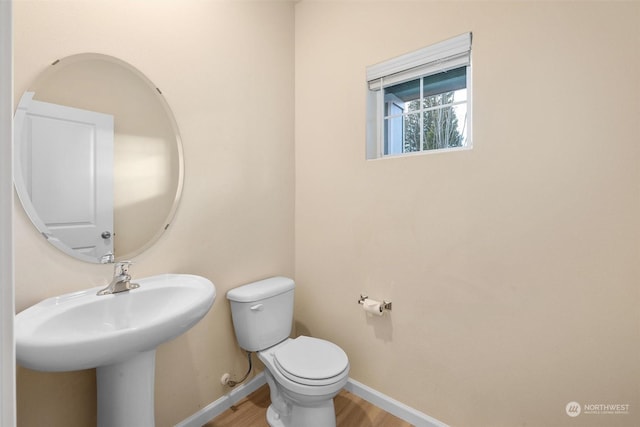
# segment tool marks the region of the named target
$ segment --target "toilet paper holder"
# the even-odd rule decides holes
[[[381,311],[391,311],[392,309],[392,302],[384,300],[383,300],[381,304],[380,305]],[[359,304],[363,305],[365,300],[369,299],[369,297],[365,295],[361,294],[360,293],[360,297],[358,300],[358,304]]]

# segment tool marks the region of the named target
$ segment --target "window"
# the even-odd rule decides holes
[[[367,159],[436,150],[470,148],[471,99],[471,65],[470,61],[471,32],[367,68],[368,93],[367,116]]]

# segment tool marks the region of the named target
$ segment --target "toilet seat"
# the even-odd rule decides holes
[[[305,336],[301,336],[288,342],[273,353],[273,358],[276,367],[281,374],[290,380],[300,384],[318,386],[333,384],[341,379],[349,364],[347,355],[341,348],[333,343],[320,339]]]

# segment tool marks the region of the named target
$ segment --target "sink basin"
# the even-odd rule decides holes
[[[130,291],[97,297],[98,287],[47,299],[17,314],[15,322],[16,356],[19,364],[30,369],[45,371],[66,371],[97,368],[98,392],[98,426],[120,425],[153,426],[153,386],[155,363],[155,350],[159,345],[176,337],[190,329],[209,311],[216,297],[216,291],[212,282],[200,276],[181,274],[167,274],[131,280],[141,286]],[[119,394],[126,396],[136,396],[136,407],[126,407],[126,401],[116,401]],[[148,404],[144,407],[145,396]]]
[[[188,330],[208,312],[215,299],[215,288],[209,280],[199,276],[167,274],[132,281],[141,284],[139,288],[116,294],[99,296],[95,295],[100,287],[47,299],[19,313],[15,321],[16,352],[18,363],[27,368],[44,371],[67,371],[94,368],[123,361],[138,353],[154,349],[159,345],[176,337]]]

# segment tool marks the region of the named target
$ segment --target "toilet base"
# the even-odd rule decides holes
[[[283,422],[280,419],[275,410],[274,410],[272,405],[270,405],[267,410],[267,417],[266,415],[268,425],[271,427],[285,427]]]
[[[310,407],[292,406],[290,415],[285,418],[281,418],[271,404],[267,410],[267,422],[270,427],[290,427],[294,426],[317,427],[336,427],[335,408],[334,409],[333,398],[318,406]]]

